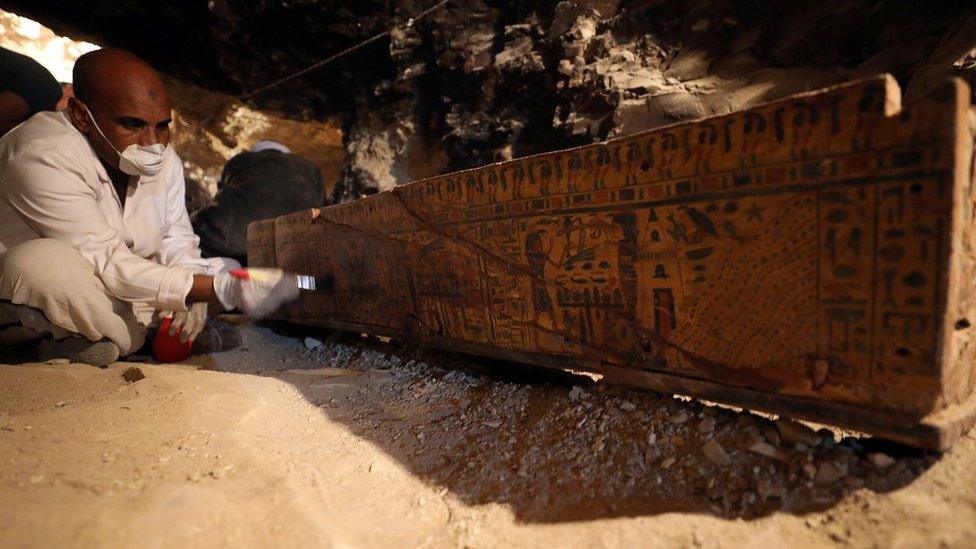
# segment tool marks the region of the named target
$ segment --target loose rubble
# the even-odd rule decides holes
[[[748,450],[757,454],[776,460],[785,462],[789,459],[786,454],[775,447],[765,442],[757,441],[748,446]]]
[[[845,475],[845,473],[842,467],[835,463],[830,461],[823,461],[818,467],[813,480],[817,484],[827,484],[835,482]]]
[[[702,452],[709,460],[718,465],[727,465],[731,463],[731,459],[722,446],[714,438],[705,443],[702,447]]]
[[[506,501],[524,519],[558,516],[568,519],[592,513],[588,502],[608,499],[633,501],[643,505],[672,505],[678,500],[722,517],[751,517],[779,511],[800,512],[864,487],[882,491],[905,484],[932,462],[930,457],[905,459],[871,449],[854,438],[837,438],[834,431],[813,428],[781,418],[774,422],[758,415],[659,394],[613,386],[580,377],[568,382],[557,377],[520,379],[523,371],[517,366],[483,365],[477,358],[464,359],[389,341],[347,334],[277,336],[262,328],[253,328],[242,350],[214,356],[225,362],[207,366],[235,372],[261,362],[266,355],[274,363],[290,357],[289,370],[269,374],[297,386],[322,413],[347,423],[352,431],[400,457],[404,465],[429,482],[449,485],[469,502]],[[304,344],[307,337],[323,342],[311,350]]]

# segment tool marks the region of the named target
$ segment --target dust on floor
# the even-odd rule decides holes
[[[244,348],[178,365],[134,364],[146,377],[129,383],[121,375],[132,363],[100,369],[78,364],[34,364],[0,367],[0,527],[5,545],[20,546],[478,546],[732,546],[768,544],[806,546],[840,543],[855,546],[972,546],[976,541],[976,432],[971,432],[943,456],[924,453],[870,439],[848,437],[674,397],[601,385],[586,377],[545,375],[506,364],[438,353],[341,334],[316,333],[246,325]]]

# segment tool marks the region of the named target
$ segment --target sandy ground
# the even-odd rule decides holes
[[[976,433],[971,433],[944,455],[931,455],[869,439],[845,437],[826,431],[788,434],[767,418],[653,393],[607,387],[584,377],[554,376],[342,334],[314,333],[322,345],[308,350],[301,331],[248,326],[243,349],[178,365],[135,364],[146,377],[130,384],[121,377],[128,363],[101,369],[79,364],[0,365],[0,544],[5,547],[333,546],[337,547],[660,546],[806,546],[838,544],[860,547],[976,546]]]

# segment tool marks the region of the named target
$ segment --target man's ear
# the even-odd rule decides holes
[[[69,119],[75,127],[77,129],[82,133],[86,134],[92,131],[91,122],[88,114],[82,103],[74,97],[68,98],[67,112]]]

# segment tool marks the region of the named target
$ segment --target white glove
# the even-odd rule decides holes
[[[282,305],[297,298],[299,294],[298,278],[295,274],[286,273],[279,269],[263,268],[250,268],[221,272],[214,276],[214,291],[225,310],[236,309],[253,318],[261,318],[276,310]]]
[[[160,315],[163,317],[172,317],[173,320],[168,330],[168,335],[173,336],[179,333],[180,342],[185,342],[194,340],[203,329],[207,319],[207,315],[208,307],[206,302],[193,303],[187,311],[175,312],[165,312]]]

